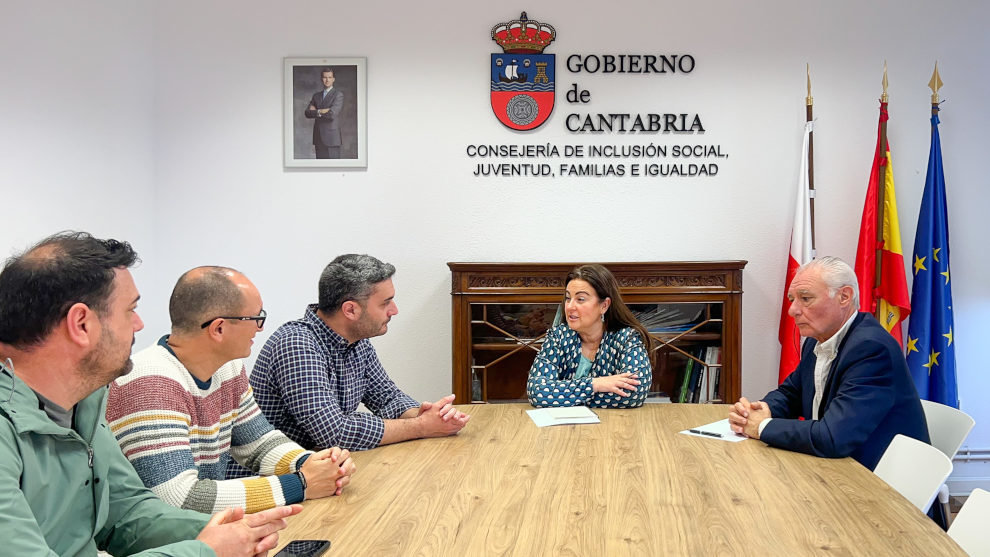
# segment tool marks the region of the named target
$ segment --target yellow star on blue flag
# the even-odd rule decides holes
[[[909,354],[913,351],[918,352],[917,344],[918,340],[917,338],[912,338],[909,334],[908,338],[908,342],[905,349],[907,354]]]

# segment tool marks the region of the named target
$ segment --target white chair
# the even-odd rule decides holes
[[[973,490],[948,530],[948,535],[972,557],[990,557],[990,531],[987,526],[990,522],[990,492],[978,488]]]
[[[928,444],[898,433],[893,439],[876,466],[874,473],[899,492],[923,512],[927,512],[935,498],[939,489],[952,470],[952,464],[948,457],[938,449]]]
[[[966,413],[952,407],[926,400],[921,400],[928,426],[929,433],[932,445],[942,451],[950,460],[954,458],[968,434],[974,426],[975,420]],[[951,516],[949,508],[949,490],[945,483],[939,488],[938,499],[943,508],[946,521],[951,524]]]

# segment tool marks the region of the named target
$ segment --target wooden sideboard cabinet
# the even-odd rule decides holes
[[[655,338],[656,362],[650,398],[657,401],[692,402],[726,402],[738,400],[741,389],[741,347],[742,271],[747,261],[709,261],[701,262],[659,262],[603,263],[616,276],[624,300]],[[458,402],[514,402],[526,400],[525,388],[529,370],[563,298],[566,274],[578,264],[570,263],[475,263],[449,262],[452,278],[452,386]]]

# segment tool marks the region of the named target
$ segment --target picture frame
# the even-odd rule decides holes
[[[363,57],[285,57],[283,64],[284,83],[283,88],[283,123],[284,167],[339,168],[367,168],[367,59]],[[331,89],[326,89],[324,77],[330,78]]]

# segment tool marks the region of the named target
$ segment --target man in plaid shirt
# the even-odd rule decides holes
[[[399,312],[394,301],[395,290],[391,279],[395,267],[368,255],[347,254],[337,257],[324,269],[319,282],[319,303],[308,306],[302,318],[282,325],[267,341],[259,355],[250,378],[258,405],[272,424],[302,446],[309,448],[341,447],[350,450],[363,450],[412,439],[454,435],[465,425],[470,417],[452,406],[454,395],[447,396],[434,403],[419,403],[400,390],[383,369],[369,338],[385,334],[391,317]],[[359,403],[364,403],[371,413],[357,411]]]

